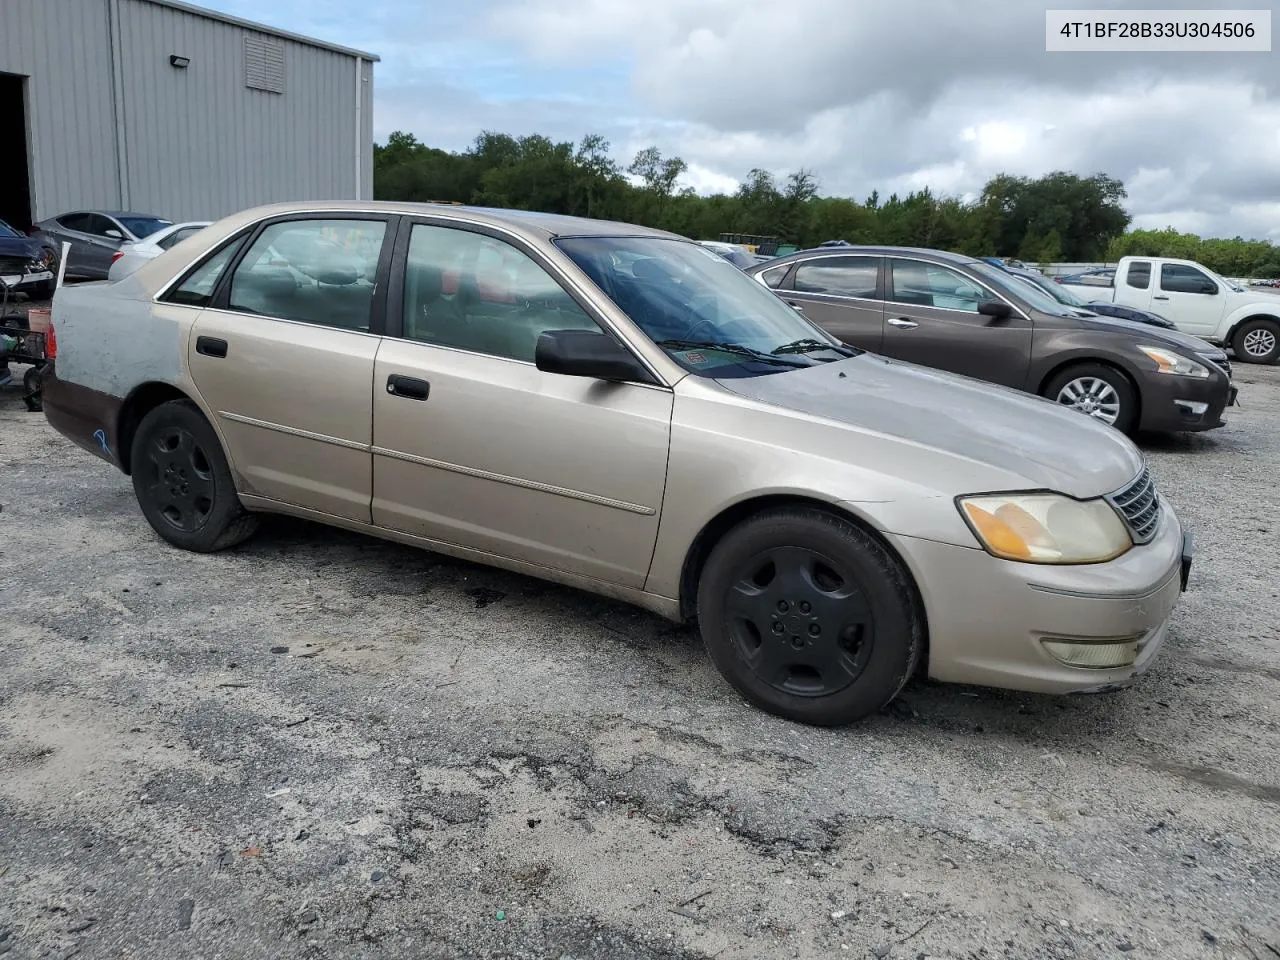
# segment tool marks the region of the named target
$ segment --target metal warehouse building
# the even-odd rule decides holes
[[[271,29],[173,0],[0,0],[0,115],[4,116],[0,156],[0,218],[23,230],[35,221],[77,209],[127,209],[175,220],[213,219],[263,202],[322,199],[347,200],[372,198],[372,71],[376,56]]]

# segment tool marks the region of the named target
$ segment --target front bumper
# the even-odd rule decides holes
[[[1141,429],[1156,432],[1197,432],[1225,426],[1223,415],[1227,407],[1236,404],[1237,389],[1226,372],[1215,368],[1210,377],[1206,379],[1151,373],[1141,382]]]
[[[1148,668],[1167,638],[1170,620],[1191,563],[1191,544],[1166,502],[1160,528],[1154,539],[1107,563],[1070,566],[1035,565],[1001,560],[980,550],[903,536],[889,537],[913,571],[924,601],[930,636],[928,675],[935,680],[1056,694],[1092,691],[1125,685]],[[1070,666],[1051,654],[1044,642],[1137,644],[1132,663],[1102,668]]]

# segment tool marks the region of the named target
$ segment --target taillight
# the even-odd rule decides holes
[[[45,348],[46,358],[51,360],[56,358],[57,350],[57,343],[55,331],[51,321],[45,336]]]
[[[121,259],[124,255],[123,251],[115,251],[112,255],[111,259],[111,263],[115,264],[114,263]]]

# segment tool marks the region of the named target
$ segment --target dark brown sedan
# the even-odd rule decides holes
[[[883,355],[1038,394],[1093,416],[1123,431],[1200,431],[1222,426],[1224,409],[1236,401],[1226,352],[1196,337],[1094,314],[1068,306],[975,258],[933,250],[908,248],[844,246],[803,251],[749,268],[747,272],[832,334],[847,343]]]

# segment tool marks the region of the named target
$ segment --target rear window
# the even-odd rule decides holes
[[[1149,289],[1151,274],[1151,264],[1147,262],[1135,262],[1130,264],[1126,279],[1127,285],[1136,289]]]

